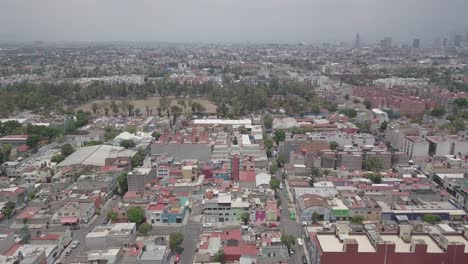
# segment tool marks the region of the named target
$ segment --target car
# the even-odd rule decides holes
[[[179,254],[177,254],[175,258],[175,262],[173,263],[179,263],[181,255]]]
[[[112,201],[113,200],[117,199],[117,195],[115,195],[112,197]]]
[[[302,263],[304,264],[308,264],[308,262],[306,256],[302,256]]]
[[[211,223],[204,223],[203,226],[205,228],[209,228],[213,227],[213,224]]]
[[[71,255],[72,251],[71,250],[67,250],[65,253],[65,256],[67,256]]]
[[[105,219],[104,217],[103,224],[107,224],[109,222],[109,218],[106,217]]]
[[[294,249],[292,248],[289,249],[289,254],[291,255],[295,253]]]
[[[307,221],[303,221],[302,224],[302,226],[307,226],[308,225]]]
[[[296,220],[296,216],[295,212],[290,212],[290,220]]]
[[[80,243],[80,241],[76,240],[72,242],[71,247],[71,248],[75,249],[73,248],[77,248]]]
[[[303,240],[301,238],[297,238],[297,244],[300,246],[304,245],[303,244]]]
[[[277,227],[277,224],[275,223],[269,223],[268,225],[270,228],[275,227]]]

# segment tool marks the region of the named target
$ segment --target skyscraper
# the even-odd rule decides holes
[[[357,49],[359,49],[361,44],[360,36],[358,32],[356,35],[354,47]]]
[[[417,38],[413,40],[413,49],[419,49],[420,47],[420,40],[421,39]]]
[[[456,34],[454,37],[453,43],[455,47],[462,47],[462,41],[463,43],[462,36],[463,35]]]
[[[384,39],[380,41],[380,45],[382,49],[388,49],[392,47],[392,38],[390,37],[385,37]]]

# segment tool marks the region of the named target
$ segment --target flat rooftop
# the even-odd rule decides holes
[[[465,249],[464,252],[467,253],[468,253],[468,240],[461,236],[457,235],[458,236],[452,236],[448,235],[444,237],[446,237],[448,241],[453,242],[457,242],[461,243],[465,245]]]
[[[317,238],[324,252],[343,252],[343,242],[338,239],[338,237],[333,234],[317,234]],[[348,239],[355,239],[358,244],[358,252],[377,252],[373,246],[366,235],[362,234],[363,235],[346,235],[345,237]]]
[[[433,239],[428,235],[413,235],[412,238],[415,239],[420,239],[424,241],[427,245],[427,252],[432,253],[442,253],[443,251]]]
[[[389,241],[395,244],[395,252],[410,252],[411,244],[412,243],[407,243],[401,239],[398,235],[381,235],[382,239],[386,241]]]

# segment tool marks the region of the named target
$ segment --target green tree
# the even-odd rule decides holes
[[[155,140],[158,140],[160,138],[161,134],[161,133],[156,131],[151,134],[154,139],[155,137]]]
[[[58,155],[54,155],[51,159],[51,162],[58,163],[62,162],[65,158],[63,155],[59,154]]]
[[[381,160],[379,158],[375,157],[371,157],[363,161],[363,168],[368,171],[378,172],[382,170],[383,168],[383,164]]]
[[[30,134],[26,141],[26,144],[31,148],[35,148],[42,139],[42,137],[41,136],[36,134],[32,134],[31,136]]]
[[[338,149],[339,145],[336,141],[331,141],[330,144],[330,148],[331,150],[336,151]]]
[[[4,206],[2,209],[2,213],[5,217],[6,219],[10,219],[9,218],[13,212],[16,207],[16,204],[14,202],[10,201],[8,201]]]
[[[275,175],[278,170],[277,164],[272,164],[270,168],[270,171],[271,175]]]
[[[358,216],[353,216],[351,219],[351,223],[357,224],[361,224],[364,220],[364,217],[360,215],[356,215]]]
[[[273,119],[271,116],[272,115],[265,115],[264,120],[264,125],[266,129],[272,129]]]
[[[292,235],[283,233],[281,236],[281,241],[283,245],[287,247],[289,253],[291,248],[295,243],[296,238]]]
[[[145,155],[143,151],[141,150],[140,150],[133,156],[132,161],[132,167],[136,167],[141,166],[145,158]]]
[[[281,182],[280,184],[280,180],[274,178],[270,180],[270,188],[274,190],[277,190],[280,186]]]
[[[372,183],[376,184],[380,184],[381,182],[382,177],[381,176],[376,174],[370,173],[371,174],[366,174],[365,177],[372,181]]]
[[[274,142],[272,138],[271,137],[268,137],[264,140],[264,144],[267,149],[271,149],[273,146]]]
[[[441,217],[439,215],[431,214],[425,214],[423,217],[423,221],[434,225],[435,224],[441,221]]]
[[[387,129],[388,124],[385,120],[380,126],[380,131],[383,132]]]
[[[71,154],[75,151],[72,145],[70,144],[64,144],[63,146],[62,144],[61,150],[61,154],[65,157],[69,156]]]
[[[111,210],[110,209],[107,213],[107,217],[111,222],[115,222],[116,221],[118,217],[117,213]]]
[[[119,193],[122,195],[126,193],[128,189],[128,183],[127,179],[128,175],[126,172],[124,172],[120,174],[117,179],[117,183],[119,188]]]
[[[436,108],[434,109],[430,112],[430,114],[431,116],[436,117],[440,117],[444,115],[445,115],[446,112],[445,109],[441,108]]]
[[[169,243],[171,251],[172,250],[177,250],[183,242],[184,238],[183,234],[179,232],[175,232],[177,233],[171,233],[169,239]]]
[[[459,118],[454,119],[451,123],[453,127],[456,132],[463,131],[464,131],[466,127],[464,122],[465,121]]]
[[[153,228],[151,224],[146,223],[142,223],[139,228],[139,233],[145,236],[146,236],[151,232]]]
[[[372,104],[371,101],[370,101],[367,99],[365,99],[363,103],[365,105],[366,109],[370,109],[369,110],[372,108]]]
[[[277,166],[281,168],[286,164],[287,160],[286,156],[282,153],[280,154],[279,154],[276,160],[277,164]]]
[[[244,224],[247,225],[250,219],[250,216],[248,212],[243,212],[241,216],[241,219]]]
[[[139,207],[131,207],[129,208],[128,208],[126,213],[128,221],[132,223],[136,223],[137,225],[138,226],[144,222],[145,218],[145,211],[143,208]]]
[[[344,98],[346,99],[344,100],[349,100],[350,99],[350,95],[349,94],[345,94]]]
[[[275,141],[278,146],[279,144],[279,143],[284,141],[286,137],[285,131],[281,129],[274,131],[274,141]]]
[[[225,254],[223,248],[221,247],[215,254],[213,257],[213,261],[221,263],[225,263]]]
[[[314,177],[320,177],[321,175],[321,170],[319,168],[313,167],[311,169],[311,175]]]
[[[135,145],[134,141],[130,139],[124,139],[126,140],[122,140],[120,143],[120,146],[126,148],[126,149],[133,148]]]
[[[314,211],[311,217],[311,221],[315,223],[317,223],[320,218],[320,214],[319,214],[315,211]]]

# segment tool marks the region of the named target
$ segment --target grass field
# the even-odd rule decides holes
[[[140,100],[130,100],[129,102],[133,104],[135,108],[139,108],[143,114],[146,110],[147,105],[151,110],[152,108],[153,113],[157,113],[157,109],[160,105],[159,101],[159,97],[150,97]],[[216,113],[216,106],[208,100],[195,99],[191,100],[201,103],[206,109],[206,113]],[[78,107],[77,110],[80,110],[92,112],[92,104],[94,103],[101,104],[105,102],[110,103],[112,100],[97,100],[95,101],[89,102],[85,104]],[[177,105],[177,99],[173,98],[171,105]],[[185,100],[187,105],[189,100]],[[187,111],[191,107],[186,107]],[[118,103],[121,101],[117,100],[115,101]]]

